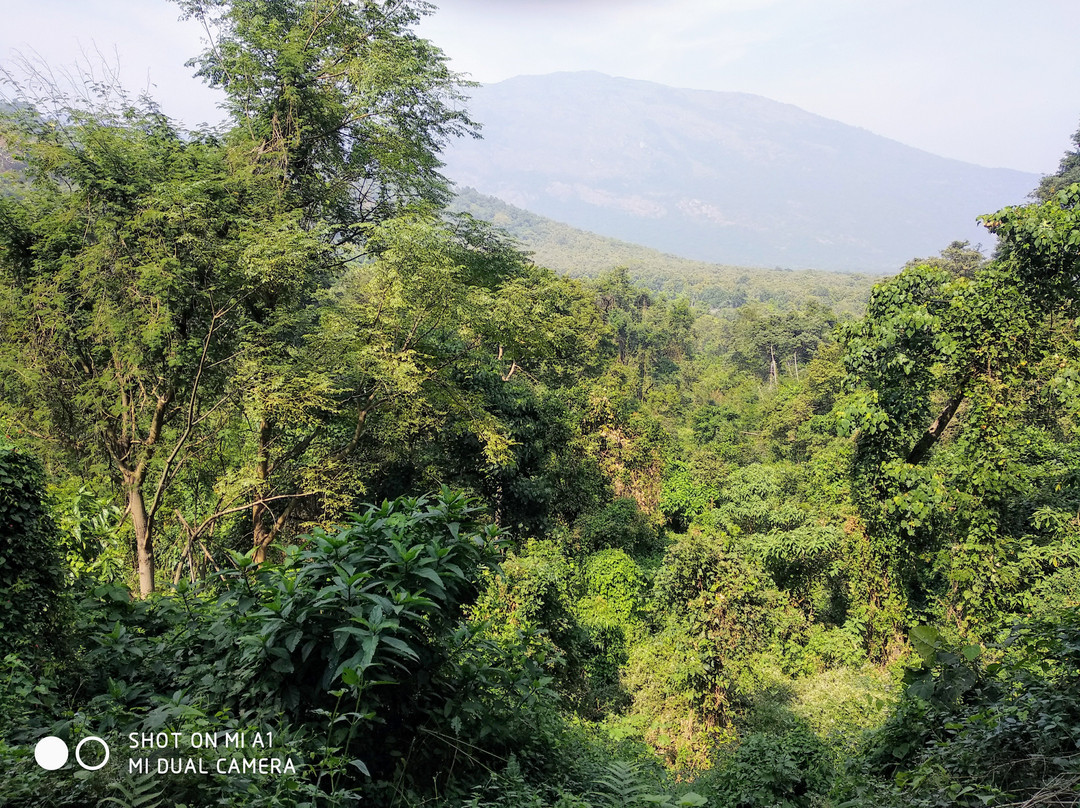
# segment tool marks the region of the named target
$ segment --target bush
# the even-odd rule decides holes
[[[648,556],[659,549],[657,532],[645,514],[640,511],[636,501],[631,498],[619,498],[601,510],[582,517],[575,524],[583,553],[588,555],[607,549],[619,549],[634,557]]]
[[[25,653],[32,657],[42,657],[57,640],[60,626],[62,605],[60,595],[64,582],[58,531],[44,504],[43,474],[40,466],[31,456],[10,445],[0,444],[0,647]]]
[[[612,733],[642,738],[664,759],[667,765],[682,775],[693,775],[709,767],[711,750],[716,744],[733,738],[733,729],[729,724],[718,723],[716,714],[703,717],[699,712],[701,695],[697,690],[703,680],[704,670],[694,639],[673,627],[632,646],[622,681],[632,702],[626,716],[615,720],[611,726]]]
[[[832,767],[829,749],[805,726],[798,725],[781,735],[755,733],[744,738],[734,750],[721,759],[706,780],[715,787],[719,804],[733,808],[799,808],[820,804],[831,785]]]
[[[892,716],[870,739],[861,755],[850,763],[836,790],[837,800],[851,806],[918,806],[1075,804],[1078,780],[1076,761],[1080,715],[1080,612],[1074,609],[1052,618],[1016,627],[1004,643],[984,651],[977,646],[954,647],[928,626],[913,630],[911,636],[922,662],[908,670],[908,687]],[[983,656],[1000,661],[983,662]]]
[[[331,792],[338,801],[394,782],[403,789],[444,791],[451,775],[467,787],[513,751],[539,769],[557,766],[555,713],[542,658],[533,659],[534,638],[525,631],[494,639],[466,619],[481,569],[495,562],[496,528],[478,522],[476,504],[447,490],[429,499],[399,499],[351,516],[350,524],[331,531],[315,531],[302,546],[286,548],[284,563],[255,565],[249,555],[233,554],[233,568],[201,588],[181,582],[174,593],[133,601],[122,587],[100,586],[85,600],[76,630],[86,643],[66,673],[71,707],[19,713],[19,704],[32,698],[56,705],[56,693],[40,693],[17,668],[0,687],[0,706],[27,730],[12,742],[25,745],[46,733],[69,739],[92,733],[108,738],[152,730],[205,731],[273,728],[276,749],[290,749],[307,780],[278,779],[282,806],[303,802],[302,793],[319,801]],[[256,804],[239,778],[218,785],[170,777],[168,797],[173,802]],[[18,745],[5,751],[1,763],[25,774],[33,751]],[[70,771],[52,779],[71,783]]]
[[[580,606],[583,621],[588,623],[593,616],[608,615],[616,622],[625,626],[635,623],[640,616],[645,579],[640,567],[627,553],[620,549],[607,549],[591,555],[586,562],[583,573],[584,602]]]

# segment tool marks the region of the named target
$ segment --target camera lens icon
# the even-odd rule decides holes
[[[85,770],[95,771],[104,767],[110,759],[110,749],[108,745],[102,738],[95,736],[87,736],[79,741],[75,749],[75,759],[79,766]],[[62,768],[67,762],[69,755],[69,748],[63,739],[53,736],[48,736],[37,741],[34,753],[36,762],[44,769],[52,771]],[[102,760],[95,764],[89,764],[83,761],[82,752],[84,745],[91,742],[100,744],[104,752]]]
[[[35,747],[35,760],[41,768],[48,770],[58,770],[67,762],[69,754],[67,744],[60,738],[53,736],[48,736],[38,741]]]

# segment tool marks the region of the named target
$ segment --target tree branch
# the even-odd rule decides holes
[[[162,501],[164,490],[173,472],[173,464],[177,456],[189,437],[196,423],[195,412],[201,378],[205,367],[209,346],[215,330],[219,315],[215,314],[212,318],[204,341],[198,367],[192,385],[187,410],[187,421],[183,432],[177,440],[160,474],[151,506],[148,511],[149,519],[153,518]],[[160,430],[160,422],[156,427]],[[154,419],[157,420],[157,412]]]
[[[950,422],[965,397],[962,388],[946,404],[943,410],[908,454],[907,463],[914,465],[921,463],[934,445]]]

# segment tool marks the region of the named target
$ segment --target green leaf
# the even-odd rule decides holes
[[[927,664],[933,664],[937,656],[937,652],[940,648],[940,632],[932,626],[922,625],[911,629],[909,637],[916,651]]]

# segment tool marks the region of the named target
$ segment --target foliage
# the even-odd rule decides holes
[[[795,808],[819,804],[831,781],[831,765],[827,748],[806,726],[799,726],[782,735],[750,734],[720,760],[708,780],[714,784],[720,804],[741,808],[764,808],[768,806]]]
[[[175,595],[131,602],[120,591],[101,588],[83,608],[85,647],[78,673],[78,715],[87,715],[95,732],[107,734],[154,730],[243,716],[245,726],[267,724],[289,738],[289,727],[305,727],[293,736],[297,754],[311,762],[311,783],[323,791],[355,789],[363,784],[362,773],[386,779],[405,761],[416,769],[399,772],[399,777],[421,778],[466,747],[477,765],[512,751],[542,747],[544,734],[533,740],[520,722],[533,726],[549,693],[541,667],[524,654],[527,637],[496,645],[464,620],[463,607],[472,599],[479,566],[492,560],[496,531],[473,521],[477,510],[465,497],[444,491],[436,499],[399,500],[354,516],[351,524],[334,532],[319,531],[287,553],[284,564],[253,566],[250,555],[234,555],[236,569],[222,574],[217,594],[181,585]],[[47,716],[21,718],[37,728]],[[17,702],[5,702],[5,711],[17,709]],[[23,688],[17,676],[8,687]]]
[[[156,778],[151,775],[145,775],[137,778],[133,778],[130,784],[123,781],[116,781],[111,784],[113,788],[120,796],[110,796],[101,801],[100,805],[115,805],[121,808],[158,808],[163,802],[160,785],[155,782]]]
[[[57,641],[61,623],[65,618],[62,594],[64,575],[59,545],[60,535],[44,501],[43,476],[40,466],[31,456],[9,444],[0,443],[0,607],[0,645],[12,652],[20,652],[30,659],[43,658],[49,646]]]
[[[660,261],[628,267],[582,254],[583,283],[534,265],[508,234],[466,214],[449,213],[437,154],[448,138],[475,133],[443,54],[413,31],[428,4],[180,0],[213,38],[193,65],[226,95],[231,122],[220,134],[181,132],[150,103],[18,105],[3,111],[3,142],[14,158],[0,205],[0,425],[43,460],[0,446],[0,642],[0,793],[13,805],[141,804],[471,806],[665,806],[716,805],[948,805],[1062,799],[1075,785],[1080,577],[1080,350],[1076,332],[1080,188],[1060,181],[1036,203],[985,217],[1001,241],[992,261],[960,241],[875,287],[864,319],[845,322],[866,279],[697,267],[674,279]],[[93,777],[67,769],[45,778],[30,753],[39,736],[269,728],[298,772],[270,780],[190,776],[136,780],[116,761]],[[518,232],[548,228],[498,210]]]
[[[702,469],[698,463],[692,464],[674,458],[666,464],[659,506],[667,521],[669,526],[685,531],[693,521],[715,507],[720,494],[715,481],[710,479],[708,473],[711,469]]]
[[[1078,623],[1075,609],[1049,620],[1016,626],[1004,642],[985,650],[975,645],[955,646],[933,628],[921,627],[911,634],[922,661],[908,673],[909,687],[893,715],[870,740],[863,756],[851,763],[851,770],[840,782],[837,795],[848,804],[921,805],[1003,805],[1075,795],[1075,730],[1080,702],[1077,680]]]
[[[228,404],[252,382],[241,360],[252,348],[252,334],[274,311],[274,299],[302,302],[321,269],[322,247],[296,216],[278,206],[273,179],[233,169],[226,151],[211,136],[186,137],[152,106],[114,112],[67,109],[63,126],[27,110],[4,121],[4,139],[27,168],[0,203],[0,272],[5,280],[0,302],[0,362],[6,371],[0,397],[17,428],[52,462],[94,472],[107,468],[117,501],[125,503],[135,532],[141,591],[146,594],[156,585],[155,524],[175,489],[179,469],[207,449],[229,411]]]
[[[581,608],[587,622],[592,618],[599,620],[608,618],[621,625],[630,626],[638,616],[641,607],[644,578],[639,566],[624,550],[614,548],[598,551],[587,558],[583,572],[583,586],[585,601]]]
[[[888,673],[872,665],[853,663],[807,674],[802,671],[786,673],[767,659],[763,659],[739,681],[749,707],[739,718],[739,729],[744,734],[783,735],[793,729],[800,732],[809,729],[829,747],[831,759],[838,760],[849,757],[859,749],[866,731],[879,728],[890,716],[895,703],[897,686]]]
[[[756,374],[759,378],[777,380],[782,365],[786,374],[798,375],[799,362],[803,362],[803,371],[838,322],[835,316],[827,307],[810,303],[802,310],[795,309],[780,313],[749,305],[738,308],[732,327],[733,351],[732,358],[738,367]]]
[[[1041,205],[1006,209],[986,219],[1001,239],[997,259],[966,277],[929,265],[912,267],[875,289],[867,319],[846,336],[849,383],[859,385],[840,413],[842,428],[856,432],[857,495],[885,586],[902,593],[913,609],[934,611],[986,636],[1003,613],[1017,613],[1037,569],[1045,572],[1048,555],[1059,564],[1072,555],[1070,538],[1045,529],[1052,522],[1036,515],[1058,509],[1065,487],[1046,483],[1060,475],[1071,478],[1075,433],[1073,294],[1077,190],[1072,189]],[[901,607],[892,613],[894,624],[902,622]],[[925,565],[936,554],[940,564]]]
[[[709,804],[704,798],[692,791],[672,788],[662,789],[658,779],[635,764],[624,761],[611,761],[604,767],[591,773],[594,786],[583,794],[560,788],[555,795],[549,795],[526,781],[516,760],[511,758],[505,770],[494,774],[484,792],[462,804],[461,808],[517,808],[524,805],[533,808],[619,808],[623,806],[661,806],[665,808],[692,808]]]
[[[460,108],[460,78],[447,69],[445,56],[433,44],[416,36],[412,28],[431,8],[420,1],[363,4],[341,3],[328,7],[313,1],[272,4],[242,0],[177,0],[185,15],[203,23],[211,38],[207,50],[191,61],[203,79],[226,92],[226,108],[235,124],[232,135],[284,176],[292,203],[302,208],[309,219],[329,221],[337,241],[356,239],[356,225],[392,217],[403,203],[420,200],[444,202],[447,194],[436,155],[449,138],[474,132],[474,125]]]
[[[76,490],[53,490],[51,494],[65,552],[67,566],[74,577],[89,577],[101,583],[119,583],[126,578],[126,568],[132,566],[125,547],[115,539],[121,527],[122,513],[109,497],[98,494],[81,484]]]
[[[648,519],[639,509],[634,499],[622,497],[603,507],[600,511],[584,515],[577,521],[576,529],[580,536],[581,551],[587,556],[604,550],[620,550],[633,557],[642,557],[652,554],[657,548],[657,535],[655,529]]]
[[[669,767],[684,777],[693,777],[708,768],[714,746],[735,736],[733,728],[714,713],[702,714],[699,689],[706,673],[700,651],[693,637],[677,628],[671,627],[631,646],[622,682],[631,701],[625,715],[609,720],[609,731],[617,737],[640,737],[661,756]]]
[[[597,651],[588,631],[581,625],[576,608],[578,569],[553,540],[529,540],[519,552],[508,552],[501,562],[497,571],[487,573],[481,580],[485,585],[469,615],[474,622],[483,624],[488,632],[504,641],[511,640],[521,632],[529,633],[535,638],[534,658],[542,655],[546,671],[554,678],[553,684],[575,710],[588,714],[597,700],[604,698],[593,690],[603,686],[592,679],[588,657]]]

